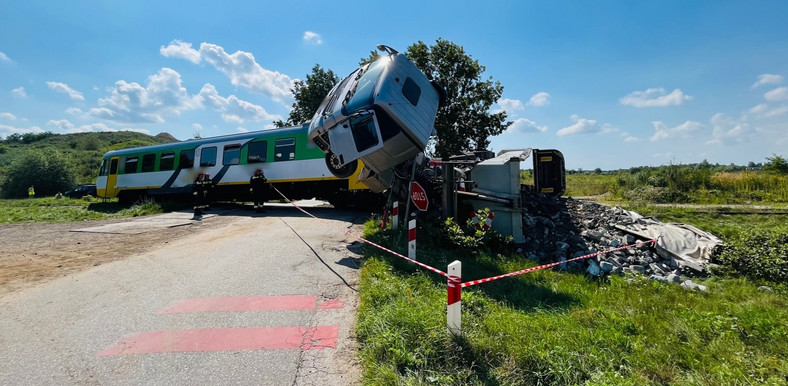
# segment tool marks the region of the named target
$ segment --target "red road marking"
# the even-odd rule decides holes
[[[338,325],[307,327],[303,326],[293,327],[221,328],[153,331],[137,334],[118,342],[114,347],[98,352],[97,356],[106,356],[153,353],[188,352],[231,351],[270,349],[297,349],[310,350],[328,348],[336,348]]]
[[[344,299],[331,299],[322,303],[318,306],[318,310],[333,309],[339,309],[343,308],[344,304]]]
[[[158,314],[203,312],[251,311],[282,310],[312,310],[316,308],[317,296],[305,296],[295,295],[293,296],[265,296],[243,297],[228,297],[208,298],[188,299],[169,307],[159,311]],[[316,309],[333,309],[342,308],[344,303],[343,299],[331,299],[321,304]]]

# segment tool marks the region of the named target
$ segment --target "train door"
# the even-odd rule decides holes
[[[117,196],[118,192],[117,185],[117,175],[118,171],[119,157],[111,157],[107,178],[106,180],[105,193],[104,198],[111,198]]]
[[[380,149],[383,145],[380,128],[376,116],[371,110],[368,110],[354,114],[346,121],[330,130],[329,134],[332,150],[340,159],[342,164],[346,164],[350,162]]]

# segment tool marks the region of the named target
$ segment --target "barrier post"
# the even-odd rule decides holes
[[[408,257],[413,260],[417,260],[416,255],[416,219],[411,219],[408,223]]]
[[[461,336],[461,262],[456,260],[448,265],[447,294],[447,324],[450,332],[455,336]]]
[[[393,203],[392,216],[392,227],[393,231],[398,229],[399,218],[398,207],[398,201],[394,201]]]

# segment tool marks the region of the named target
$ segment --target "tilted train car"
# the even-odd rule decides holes
[[[190,196],[192,184],[199,173],[209,173],[215,186],[211,195],[217,200],[247,200],[249,196],[249,180],[256,169],[261,168],[270,182],[291,199],[315,198],[326,200],[339,207],[358,195],[368,198],[373,195],[364,184],[357,182],[361,168],[359,164],[349,177],[341,178],[334,176],[326,165],[323,152],[307,139],[308,125],[294,127],[273,129],[111,151],[105,154],[96,183],[98,196],[105,198],[118,197],[119,201],[132,202],[145,196]],[[268,196],[273,200],[279,197]]]

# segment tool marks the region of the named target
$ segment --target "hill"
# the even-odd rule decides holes
[[[0,141],[0,185],[13,160],[27,152],[36,151],[46,154],[59,153],[69,163],[68,168],[74,175],[76,183],[81,184],[94,183],[99,169],[102,155],[109,150],[166,143],[178,141],[168,133],[163,133],[153,136],[142,133],[127,131],[119,131],[117,132],[96,132],[67,134],[43,133],[13,134]]]

